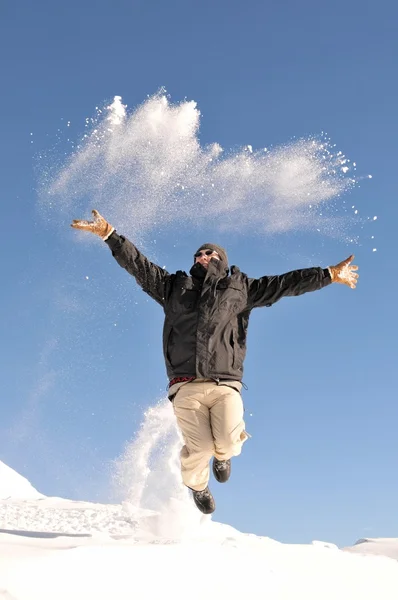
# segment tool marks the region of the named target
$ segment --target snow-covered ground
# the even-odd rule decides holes
[[[37,499],[43,496],[32,486],[28,480],[0,461],[0,500],[14,499],[18,498],[27,499]]]
[[[283,544],[272,539],[238,531],[198,512],[178,478],[178,452],[180,440],[172,418],[162,404],[148,411],[141,431],[115,467],[119,491],[128,500],[113,504],[97,504],[43,496],[26,480],[0,461],[0,600],[111,600],[151,599],[169,596],[174,599],[241,599],[245,597],[273,600],[398,600],[398,538],[361,540],[351,548],[338,549],[334,544],[318,541],[308,544]],[[156,455],[155,446],[160,444],[162,451]]]

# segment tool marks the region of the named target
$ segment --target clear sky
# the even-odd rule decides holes
[[[231,262],[253,277],[302,267],[335,264],[353,252],[361,274],[356,291],[338,285],[298,298],[291,298],[252,314],[244,379],[247,429],[252,436],[233,465],[233,476],[227,486],[212,484],[217,503],[216,519],[246,531],[293,543],[321,539],[345,545],[361,537],[397,536],[397,394],[395,373],[398,363],[396,301],[397,220],[396,147],[398,123],[396,117],[398,42],[396,31],[398,9],[393,2],[246,2],[136,1],[38,3],[7,3],[1,8],[0,41],[1,81],[2,249],[1,325],[0,459],[24,475],[44,494],[107,501],[107,464],[120,454],[141,423],[145,409],[164,396],[167,384],[161,349],[162,312],[115,263],[105,245],[86,241],[68,226],[72,219],[89,217],[89,208],[98,208],[108,217],[119,215],[115,227],[134,241],[142,241],[146,254],[170,271],[191,268],[192,254],[201,243],[212,240],[226,246]],[[254,150],[288,144],[292,139],[327,133],[337,148],[357,164],[358,185],[336,200],[335,211],[354,206],[367,222],[352,221],[348,235],[327,236],[322,227],[276,235],[252,231],[253,218],[226,230],[222,215],[206,220],[206,199],[189,204],[190,214],[155,227],[134,225],[134,211],[124,220],[109,198],[98,202],[93,189],[83,189],[84,200],[57,203],[43,215],[39,207],[40,182],[46,169],[57,169],[75,149],[69,140],[78,140],[96,108],[108,105],[117,94],[132,111],[164,86],[172,103],[194,100],[200,113],[199,142],[204,146],[215,142],[234,151],[249,143]],[[120,199],[122,187],[114,181],[115,188]]]

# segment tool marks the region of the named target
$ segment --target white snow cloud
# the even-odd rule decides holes
[[[222,228],[237,231],[249,226],[252,233],[265,231],[275,233],[296,230],[317,230],[321,226],[341,233],[347,225],[345,215],[339,214],[338,198],[354,187],[357,181],[355,164],[337,150],[325,135],[296,140],[279,147],[254,150],[250,144],[235,152],[225,152],[217,142],[203,147],[199,140],[200,113],[194,101],[172,105],[165,95],[160,94],[150,98],[129,115],[119,96],[104,110],[98,109],[96,118],[88,120],[90,127],[65,164],[48,175],[51,170],[43,165],[41,207],[51,223],[62,217],[62,227],[66,212],[76,218],[84,218],[94,206],[119,228],[141,236],[155,226],[182,223],[201,226],[210,220]],[[320,207],[330,213],[320,215]]]

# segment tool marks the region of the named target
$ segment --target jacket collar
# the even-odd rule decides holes
[[[209,263],[208,269],[206,269],[199,263],[194,263],[190,270],[190,274],[193,278],[198,279],[203,282],[205,280],[210,280],[215,279],[219,280],[224,278],[228,276],[229,270],[222,261],[216,259],[212,259]]]

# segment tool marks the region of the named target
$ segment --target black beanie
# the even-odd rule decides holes
[[[227,266],[228,266],[228,259],[227,254],[224,248],[218,245],[210,243],[205,243],[207,244],[202,244],[198,249],[197,251],[206,250],[204,249],[209,249],[217,252],[219,256],[221,261]]]

